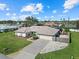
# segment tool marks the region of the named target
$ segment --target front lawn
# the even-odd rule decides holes
[[[5,33],[0,33],[0,53],[7,54],[9,54],[17,51],[21,49],[31,43],[29,40],[28,42],[26,38],[20,38],[15,36],[14,32],[3,32]]]
[[[53,52],[51,52],[44,54],[38,54],[36,57],[36,59],[79,59],[79,33],[75,32],[72,32],[71,35],[72,42],[71,45],[70,43],[68,47],[62,50],[57,51]],[[75,58],[70,57],[73,56]]]

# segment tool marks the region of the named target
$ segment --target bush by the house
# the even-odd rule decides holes
[[[67,28],[65,28],[65,32],[69,32],[69,29]]]

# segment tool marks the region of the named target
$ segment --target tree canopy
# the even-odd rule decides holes
[[[38,23],[38,19],[36,19],[36,18],[32,16],[29,16],[25,18],[25,26],[29,26],[36,25]]]

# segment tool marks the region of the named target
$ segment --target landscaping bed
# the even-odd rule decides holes
[[[15,36],[14,32],[2,32],[4,33],[0,33],[0,53],[7,54],[8,54],[18,51],[24,47],[31,43],[31,41],[27,41],[27,38],[19,38]]]

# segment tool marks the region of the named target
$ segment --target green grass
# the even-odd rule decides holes
[[[57,51],[53,52],[51,52],[44,54],[38,54],[36,57],[36,59],[71,59],[71,56],[74,56],[74,59],[79,59],[79,33],[73,32],[71,34],[72,43],[70,44],[69,45],[67,48]]]
[[[0,53],[7,54],[8,54],[18,51],[24,47],[31,43],[31,42],[26,40],[26,38],[20,38],[15,36],[14,32],[3,32],[5,33],[0,33]],[[6,50],[4,49],[9,48]]]

